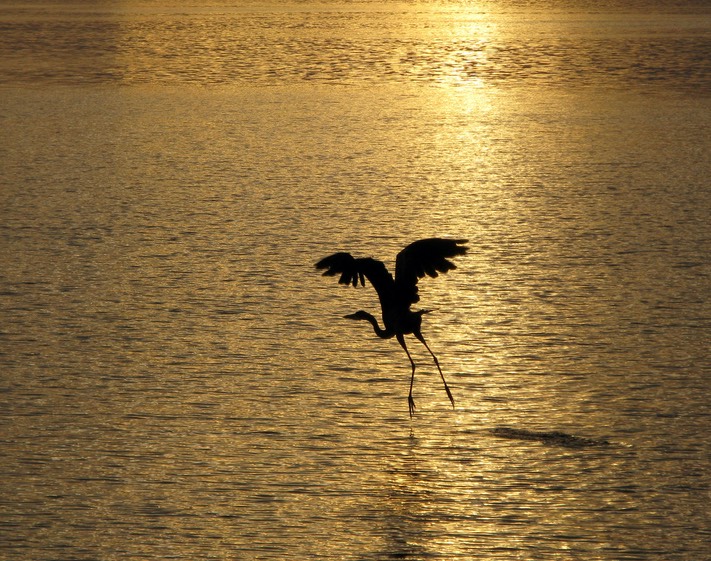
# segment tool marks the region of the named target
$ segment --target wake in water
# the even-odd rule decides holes
[[[490,430],[492,434],[497,437],[518,440],[538,441],[545,444],[573,448],[578,448],[600,446],[609,446],[610,442],[603,439],[595,439],[577,436],[558,431],[543,432],[524,429],[519,429],[508,427],[498,427]]]

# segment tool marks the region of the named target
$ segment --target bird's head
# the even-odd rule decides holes
[[[362,310],[360,310],[356,312],[351,314],[345,315],[344,318],[354,320],[364,320],[368,321],[370,316],[371,315]]]

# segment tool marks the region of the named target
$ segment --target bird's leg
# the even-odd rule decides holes
[[[419,331],[414,334],[419,341],[424,345],[431,355],[443,381],[445,389],[452,406],[454,410],[454,400],[450,390],[448,386],[442,371],[437,358],[428,345],[425,340],[421,333]]]
[[[407,348],[404,338],[402,334],[398,333],[396,337],[398,341],[402,347],[405,351],[410,362],[412,368],[410,385],[408,397],[408,404],[410,417],[412,418],[415,410],[415,406],[414,399],[412,394],[413,390],[414,378],[416,366]]]

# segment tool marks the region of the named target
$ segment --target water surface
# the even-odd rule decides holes
[[[418,559],[705,560],[711,531],[709,305],[709,14],[704,5],[669,3],[655,5],[427,2],[183,4],[147,2],[122,4],[8,4],[0,14],[2,125],[0,188],[0,358],[2,392],[0,552],[7,559]],[[469,238],[470,252],[450,274],[420,284],[426,334],[458,404],[453,412],[428,353],[414,342],[416,417],[407,417],[409,365],[400,347],[341,317],[360,308],[378,312],[374,290],[341,287],[314,271],[313,262],[337,250],[381,258],[390,266],[405,243],[433,235]]]

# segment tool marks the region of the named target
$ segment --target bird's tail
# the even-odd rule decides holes
[[[425,314],[437,311],[437,309],[423,309],[418,311],[419,314]]]

